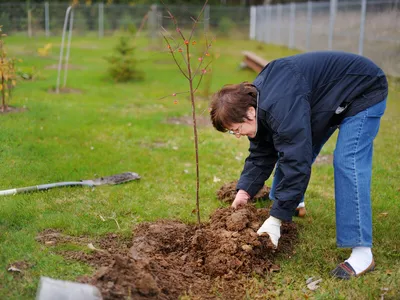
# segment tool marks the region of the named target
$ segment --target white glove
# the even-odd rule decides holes
[[[243,205],[247,204],[248,200],[250,199],[250,195],[245,191],[243,190],[239,190],[231,206],[236,209],[239,205]]]
[[[269,237],[273,245],[277,248],[279,239],[280,237],[280,232],[281,220],[276,218],[272,216],[270,216],[257,231],[257,234],[261,236],[267,234]]]

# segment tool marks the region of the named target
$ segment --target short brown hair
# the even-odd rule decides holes
[[[238,84],[225,85],[222,89],[215,93],[212,97],[210,115],[212,123],[216,130],[223,132],[227,132],[227,127],[234,123],[243,123],[247,118],[247,111],[249,107],[257,108],[257,90],[255,86],[247,82],[243,82]]]

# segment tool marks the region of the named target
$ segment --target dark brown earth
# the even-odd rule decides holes
[[[237,180],[224,184],[217,192],[217,198],[222,201],[228,203],[232,203],[234,200],[237,192],[236,191],[236,186],[238,181]],[[268,199],[269,195],[271,189],[267,186],[263,186],[263,188],[256,194],[252,200],[255,201],[260,200],[264,200]]]
[[[236,211],[231,208],[218,209],[211,217],[210,222],[199,225],[189,225],[181,222],[168,220],[140,224],[133,232],[134,238],[130,241],[123,240],[113,233],[92,244],[97,249],[90,252],[68,251],[62,253],[66,258],[83,261],[95,267],[97,271],[91,276],[80,278],[79,281],[97,286],[105,299],[177,299],[186,295],[191,299],[242,299],[249,293],[256,297],[262,296],[264,288],[273,289],[273,283],[268,284],[267,274],[279,270],[279,266],[273,263],[278,252],[289,256],[293,254],[293,245],[297,237],[296,226],[292,223],[283,225],[278,250],[272,250],[268,237],[258,237],[256,231],[269,214],[267,209],[257,209],[250,204]],[[83,244],[88,243],[90,239],[83,237],[70,237],[56,231],[48,230],[36,238],[42,243],[49,246],[65,242]],[[265,280],[259,291],[254,288],[248,290],[249,283],[254,273]]]

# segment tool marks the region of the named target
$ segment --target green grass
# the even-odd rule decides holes
[[[60,38],[41,38],[9,37],[6,41],[9,54],[23,60],[20,66],[26,68],[34,66],[39,73],[38,81],[19,81],[11,105],[27,108],[26,112],[0,115],[0,152],[2,166],[0,170],[0,189],[12,188],[53,182],[95,178],[130,171],[139,173],[142,177],[141,181],[118,186],[103,186],[95,189],[83,188],[64,188],[30,194],[2,197],[0,203],[0,299],[34,299],[40,275],[72,280],[81,275],[91,273],[91,268],[80,263],[68,261],[35,241],[36,234],[47,228],[55,228],[72,235],[86,235],[95,238],[112,231],[129,237],[133,226],[139,222],[164,218],[195,222],[195,166],[192,127],[166,123],[167,118],[191,115],[191,107],[186,95],[160,99],[167,95],[188,90],[187,84],[164,49],[159,49],[144,39],[139,41],[137,52],[139,67],[145,74],[145,80],[137,83],[116,84],[106,76],[107,63],[102,57],[109,55],[118,39],[109,37],[104,39],[73,37],[70,63],[80,68],[68,72],[68,87],[82,90],[81,94],[52,94],[47,91],[55,86],[57,71],[45,67],[57,64]],[[265,298],[300,299],[306,296],[316,299],[379,299],[383,287],[389,289],[386,295],[395,298],[400,294],[400,218],[399,199],[400,162],[398,137],[400,133],[400,89],[392,84],[388,105],[375,146],[372,194],[373,199],[374,253],[377,264],[377,271],[356,280],[342,282],[330,279],[328,272],[349,255],[349,250],[336,249],[333,180],[333,170],[331,165],[315,165],[307,194],[308,217],[303,220],[296,220],[300,225],[299,240],[295,255],[290,258],[280,256],[281,272],[272,276],[278,291],[266,292]],[[199,127],[201,220],[206,221],[211,213],[222,204],[217,201],[215,193],[222,184],[238,178],[249,145],[246,139],[237,139],[217,132],[210,127]],[[257,74],[247,70],[240,70],[241,50],[256,51],[268,60],[296,53],[280,47],[262,45],[256,42],[220,39],[211,47],[220,57],[213,63],[212,92],[225,84],[253,80]],[[21,276],[14,276],[5,269],[10,263],[26,259],[32,266]],[[320,288],[316,292],[306,291],[305,280],[311,276],[324,278]],[[53,43],[52,55],[43,58],[37,55],[37,49],[49,42]],[[207,115],[207,101],[197,101],[197,113]],[[323,150],[323,154],[332,154],[336,139],[331,139]],[[220,178],[221,182],[214,182],[214,176]],[[180,100],[177,105],[172,102],[176,99]],[[118,228],[112,216],[118,220]],[[253,283],[262,286],[263,282]]]

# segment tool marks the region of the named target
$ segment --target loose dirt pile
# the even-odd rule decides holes
[[[235,211],[230,208],[219,209],[213,214],[209,223],[199,225],[190,225],[175,221],[162,221],[140,224],[134,231],[132,243],[121,243],[116,235],[111,235],[94,245],[98,249],[88,253],[68,251],[62,254],[66,257],[86,262],[98,268],[97,272],[91,277],[80,278],[80,281],[97,286],[105,299],[175,299],[187,295],[191,299],[243,299],[246,292],[246,278],[255,273],[262,277],[270,272],[279,270],[278,266],[274,265],[274,258],[279,251],[292,255],[292,246],[296,239],[296,228],[294,224],[284,224],[278,250],[271,249],[268,237],[258,237],[256,231],[268,216],[268,209],[257,209],[250,205]],[[49,243],[45,232],[38,240],[45,244]],[[54,241],[53,231],[52,244],[62,241]]]
[[[222,201],[228,203],[232,203],[234,200],[237,192],[236,191],[236,186],[238,181],[237,180],[224,184],[217,192],[217,198]],[[267,186],[263,186],[261,190],[256,194],[252,200],[255,201],[260,200],[264,200],[268,199],[269,195],[271,189]]]

